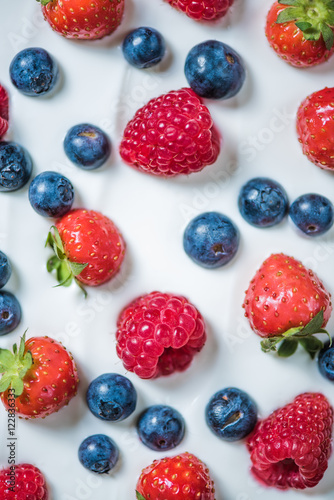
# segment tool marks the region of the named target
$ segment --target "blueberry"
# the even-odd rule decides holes
[[[244,392],[236,388],[226,388],[215,393],[210,400],[205,409],[205,415],[207,424],[210,428],[218,437],[228,441],[235,441],[243,439],[252,431],[256,424],[257,420],[257,407],[253,400]]]
[[[334,209],[333,205],[329,199],[319,194],[309,193],[311,194],[305,194],[296,199],[291,205],[289,215],[296,226],[304,233],[309,236],[317,236],[325,233],[333,226],[334,220]]]
[[[89,409],[95,416],[103,420],[114,421],[119,421],[123,420],[132,414],[136,407],[137,399],[137,393],[131,381],[124,376],[114,373],[106,373],[98,377],[91,382],[88,388],[86,398]]]
[[[183,243],[184,249],[187,255],[195,262],[205,268],[216,268],[227,264],[235,255],[238,249],[239,243],[239,231],[232,221],[225,215],[215,212],[208,212],[200,215],[195,218],[189,223],[184,232]]]
[[[108,137],[102,130],[95,126],[88,124],[78,124],[69,130],[64,140],[64,146],[65,152],[68,157],[73,163],[81,168],[88,170],[97,168],[104,164],[110,156],[111,150],[111,145]]]
[[[185,430],[185,426],[184,419],[178,411],[168,406],[160,405],[155,405],[146,409],[140,416],[137,423],[137,429],[140,440],[148,447],[153,450],[158,451],[168,450],[174,448],[180,443],[184,436]]]
[[[165,53],[166,48],[164,39],[158,31],[152,28],[146,27],[140,27],[129,33],[125,38],[122,45],[123,54],[128,63],[140,69],[152,67],[161,61]]]
[[[56,172],[46,171],[36,176],[31,183],[29,189],[29,201],[34,210],[39,214],[46,217],[60,217],[67,213],[71,209],[74,198],[74,191],[71,182],[64,176]]]
[[[0,144],[0,191],[14,191],[23,187],[28,181],[31,175],[32,169],[32,161],[28,152],[21,146],[14,142],[1,141]]]
[[[273,226],[279,223],[286,216],[288,209],[288,197],[283,187],[278,183],[271,179],[263,177],[258,177],[250,180],[241,188],[238,200],[239,209],[242,216],[249,224],[261,228]]]
[[[2,252],[0,250],[0,288],[2,288],[8,281],[10,277],[12,272],[11,265],[9,261],[7,256]]]
[[[319,353],[318,358],[318,367],[321,375],[331,381],[334,381],[334,340],[332,337],[332,344],[330,347],[330,341],[326,342],[323,348]]]
[[[12,83],[19,91],[28,96],[40,96],[49,93],[55,86],[59,77],[59,73],[57,64],[52,56],[45,50],[41,48],[28,48],[19,52],[12,61],[10,67],[10,75]]]
[[[15,296],[11,292],[1,291],[0,294],[0,335],[5,335],[11,332],[17,327],[20,322],[21,318],[21,308],[19,303]]]
[[[227,99],[236,95],[242,87],[246,76],[245,69],[241,57],[229,46],[221,42],[214,40],[208,40],[193,47],[188,54],[185,63],[185,75],[190,86],[196,94],[202,97],[216,99]]]
[[[113,440],[107,436],[102,434],[96,434],[86,438],[81,444],[78,452],[79,460],[84,467],[93,472],[100,474],[107,473],[114,468],[119,458],[119,451],[117,446]]]

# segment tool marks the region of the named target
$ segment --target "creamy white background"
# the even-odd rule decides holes
[[[90,290],[87,301],[75,287],[68,289],[52,288],[54,281],[44,268],[49,252],[43,245],[51,222],[33,212],[28,200],[28,186],[15,193],[0,193],[0,248],[9,255],[15,272],[6,288],[16,293],[23,310],[22,323],[16,331],[0,339],[0,347],[9,347],[28,328],[28,336],[47,334],[62,341],[72,352],[78,364],[81,381],[79,394],[65,410],[44,420],[17,422],[17,462],[30,462],[41,468],[48,480],[52,500],[128,500],[135,498],[135,484],[141,469],[161,454],[151,451],[139,442],[135,428],[136,417],[143,408],[154,403],[171,404],[183,414],[187,427],[185,439],[178,448],[167,453],[171,455],[188,450],[199,456],[209,467],[216,484],[217,500],[307,500],[330,500],[334,493],[334,458],[321,484],[312,490],[301,492],[283,492],[261,488],[249,475],[249,456],[244,443],[230,444],[219,440],[206,428],[203,409],[211,395],[222,387],[235,386],[245,390],[255,399],[263,417],[305,391],[321,391],[334,403],[334,386],[319,375],[316,364],[302,351],[286,361],[261,352],[258,337],[251,332],[241,308],[244,291],[257,268],[271,252],[286,252],[313,267],[330,291],[334,293],[334,229],[322,238],[309,239],[300,235],[288,220],[273,228],[262,230],[251,227],[241,217],[237,208],[237,196],[242,183],[259,174],[272,177],[284,185],[291,201],[305,192],[320,192],[333,200],[334,175],[317,168],[303,156],[295,134],[295,114],[301,100],[312,92],[333,84],[334,60],[310,70],[297,70],[282,62],[268,46],[264,34],[265,17],[272,0],[237,0],[229,16],[217,25],[201,25],[175,11],[160,0],[128,0],[123,24],[112,37],[96,42],[76,42],[67,40],[54,33],[38,14],[41,7],[33,0],[0,1],[0,81],[10,92],[11,128],[6,138],[25,145],[34,160],[34,175],[45,170],[56,170],[66,175],[74,183],[76,194],[75,205],[102,211],[116,222],[127,241],[128,253],[122,273],[109,285]],[[208,39],[217,39],[228,43],[243,56],[247,69],[247,82],[238,97],[226,102],[206,102],[224,139],[224,146],[216,164],[193,176],[167,180],[138,173],[121,162],[117,150],[125,123],[143,103],[161,93],[187,85],[183,71],[186,54],[195,44]],[[184,294],[200,309],[208,324],[208,344],[186,372],[163,379],[143,381],[128,373],[138,392],[138,406],[135,414],[121,423],[104,423],[91,415],[85,403],[85,393],[89,382],[101,373],[114,371],[126,374],[115,353],[115,326],[118,313],[135,296],[155,289]],[[186,224],[194,215],[209,210],[217,210],[231,217],[240,228],[241,242],[237,256],[227,267],[211,271],[195,266],[182,251],[182,233]],[[43,47],[56,57],[61,69],[63,85],[52,97],[36,99],[23,96],[9,83],[9,63],[18,51],[29,46]],[[62,141],[70,126],[86,121],[101,126],[110,134],[114,152],[107,165],[98,171],[83,171],[70,164],[64,155]],[[142,25],[156,27],[166,38],[169,56],[157,71],[140,71],[129,67],[122,56],[120,45],[126,32]],[[77,458],[78,445],[88,434],[107,433],[118,443],[121,454],[120,467],[110,476],[94,476],[82,467]],[[6,465],[6,412],[0,408],[0,466]],[[333,334],[333,318],[328,327]],[[256,138],[256,147],[249,144]]]

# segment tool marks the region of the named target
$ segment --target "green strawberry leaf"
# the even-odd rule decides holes
[[[311,336],[312,337],[307,337],[303,339],[300,339],[299,342],[310,355],[312,359],[314,359],[316,354],[319,350],[323,348],[323,344],[317,337]]]
[[[281,357],[289,357],[293,355],[296,351],[298,346],[298,341],[293,339],[289,340],[285,339],[280,345],[278,351],[278,355]]]
[[[83,264],[74,262],[69,262],[69,266],[71,270],[73,275],[76,276],[77,276],[86,268],[88,264],[87,263]]]
[[[327,24],[323,23],[321,26],[321,33],[322,35],[327,49],[330,50],[332,47],[334,43],[334,36],[333,31]]]
[[[306,31],[308,29],[312,27],[311,23],[303,21],[300,21],[295,23],[298,28],[302,31]]]
[[[10,351],[6,349],[0,349],[0,369],[2,373],[6,371],[11,364],[13,363],[14,359],[14,354]]]
[[[316,333],[319,333],[319,331],[322,327],[323,321],[324,321],[323,310],[322,310],[304,327],[303,327],[302,331],[301,331],[303,335],[308,335]]]
[[[137,490],[136,492],[136,496],[137,500],[145,500],[145,499]]]
[[[61,265],[61,261],[55,256],[51,257],[50,257],[47,262],[47,271],[50,272],[51,272],[56,269]]]
[[[21,395],[24,389],[24,385],[22,379],[18,376],[14,376],[16,377],[12,377],[12,379],[10,385],[14,392],[15,397],[17,397]]]
[[[21,339],[18,350],[16,344],[13,345],[13,352],[5,349],[0,349],[0,369],[3,374],[0,383],[0,392],[3,392],[10,387],[15,390],[15,398],[21,395],[24,389],[24,385],[23,380],[26,374],[33,364],[33,359],[30,351],[25,352],[25,332]]]
[[[11,384],[12,380],[12,377],[9,375],[3,375],[0,381],[0,392],[3,392],[7,390]]]
[[[278,3],[281,4],[292,6],[299,6],[300,4],[299,0],[278,0]]]
[[[276,336],[274,337],[267,338],[261,341],[261,347],[263,352],[277,351],[276,350],[276,345],[283,340],[281,336]]]
[[[298,7],[287,7],[287,8],[281,11],[278,16],[276,22],[277,24],[289,22],[298,20],[302,14],[302,9]]]

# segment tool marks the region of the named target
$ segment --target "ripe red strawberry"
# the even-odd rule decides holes
[[[0,140],[8,130],[9,110],[9,103],[7,91],[6,92],[5,88],[0,85]]]
[[[117,325],[118,329],[116,334],[117,344],[117,353],[126,369],[137,374],[141,378],[150,378],[168,375],[176,371],[183,371],[189,366],[195,354],[201,350],[206,340],[206,334],[204,321],[198,310],[184,297],[160,292],[154,292],[137,298],[124,309],[119,316]]]
[[[137,500],[215,500],[215,494],[214,484],[210,476],[209,471],[205,464],[194,455],[187,453],[183,453],[177,456],[154,460],[152,464],[143,470],[137,484]]]
[[[84,209],[76,209],[70,211],[57,222],[48,236],[47,242],[53,249],[56,255],[49,259],[47,267],[50,272],[56,269],[58,282],[66,286],[70,285],[73,278],[86,285],[97,286],[111,280],[119,270],[124,258],[125,250],[125,243],[118,229],[110,219],[98,212]]]
[[[258,423],[248,441],[248,448],[251,454],[252,466],[252,473],[262,484],[280,489],[286,489],[290,488],[303,489],[316,486],[322,478],[327,467],[332,447],[333,410],[326,398],[322,394],[312,393],[298,395],[293,402],[275,411],[267,418]]]
[[[44,18],[48,21],[52,29],[67,38],[87,39],[92,40],[101,38],[112,33],[121,23],[123,15],[125,0],[37,0],[41,2]]]
[[[272,255],[266,259],[251,281],[245,297],[243,306],[251,327],[259,336],[267,338],[261,345],[265,351],[276,350],[276,344],[285,339],[279,351],[280,355],[285,356],[293,354],[298,346],[298,339],[305,349],[314,355],[316,351],[322,347],[322,342],[312,335],[316,333],[325,333],[322,329],[327,323],[332,312],[331,296],[325,289],[321,281],[312,271],[307,269],[297,260],[282,253]]]
[[[18,351],[15,343],[13,347],[13,352],[5,349],[0,349],[0,371],[3,375],[0,382],[1,399],[7,410],[13,408],[13,396],[15,396],[15,415],[28,419],[35,418],[43,418],[57,411],[66,405],[77,394],[78,378],[76,366],[72,356],[60,343],[49,337],[33,337],[25,341],[25,335],[22,336]]]
[[[300,106],[297,115],[297,130],[299,142],[302,144],[303,152],[313,163],[323,169],[334,170],[334,122],[333,118],[334,114],[334,88],[327,88],[314,93],[306,98]]]
[[[0,470],[0,498],[3,500],[48,500],[49,496],[45,479],[40,470],[35,466],[28,464],[19,464]]]
[[[202,103],[199,97],[188,87],[177,91],[173,91],[152,100],[146,105],[137,111],[134,117],[127,125],[120,147],[120,154],[125,162],[143,172],[161,176],[174,176],[180,174],[187,174],[200,171],[206,166],[215,162],[220,151],[220,139],[214,127],[210,112]]]
[[[295,67],[309,67],[323,62],[327,60],[334,50],[334,37],[332,29],[334,25],[334,6],[331,0],[280,0],[272,5],[267,17],[266,30],[266,35],[269,43],[280,57]]]
[[[197,20],[213,21],[225,16],[231,5],[233,4],[234,0],[166,0],[170,5],[178,10],[183,12],[192,19]]]

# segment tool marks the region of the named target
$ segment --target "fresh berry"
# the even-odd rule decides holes
[[[204,463],[194,455],[187,453],[182,454],[153,461],[151,465],[143,469],[138,481],[136,489],[137,493],[137,500],[215,500],[215,493],[214,484],[208,469]]]
[[[4,136],[8,129],[9,123],[8,125],[9,115],[9,103],[8,96],[7,92],[4,87],[0,85],[0,139]]]
[[[1,288],[7,283],[10,278],[12,271],[11,265],[9,260],[7,256],[2,252],[0,250],[0,288]]]
[[[92,40],[99,39],[111,34],[121,23],[123,15],[125,0],[94,0],[94,3],[90,0],[38,0],[41,4],[44,17],[48,22],[53,30],[66,38],[87,39]]]
[[[259,228],[270,227],[280,223],[287,213],[289,204],[287,195],[283,187],[278,183],[270,178],[258,177],[250,180],[242,186],[239,194],[238,203],[239,209],[242,216],[249,224]]]
[[[45,478],[40,470],[35,466],[28,464],[17,464],[0,470],[0,498],[3,500],[48,500],[49,496]]]
[[[191,89],[184,88],[177,91],[173,91],[152,100],[146,105],[137,111],[134,117],[127,125],[120,147],[120,153],[123,160],[127,163],[140,171],[161,176],[174,176],[180,174],[187,174],[200,171],[207,165],[214,163],[218,156],[220,148],[220,139],[214,125],[209,111],[202,103],[200,99]]]
[[[8,142],[2,141],[0,144],[0,192],[5,191],[14,191],[23,187],[28,181],[31,175],[32,169],[32,161],[28,152],[21,146],[14,142]]]
[[[71,209],[74,198],[74,191],[73,186],[67,178],[57,172],[47,171],[36,176],[31,183],[29,187],[29,201],[34,210],[39,214],[46,217],[60,217],[66,214]]]
[[[47,241],[56,254],[49,259],[47,266],[49,272],[56,270],[58,282],[68,287],[74,277],[79,282],[91,286],[98,286],[112,279],[120,269],[125,253],[125,243],[118,229],[110,219],[98,212],[84,209],[76,209],[71,211],[59,220],[49,235]]]
[[[78,378],[76,366],[72,356],[60,343],[49,337],[33,337],[25,341],[25,335],[22,336],[19,348],[14,344],[12,352],[5,349],[0,349],[0,372],[3,373],[0,384],[1,399],[6,409],[11,408],[13,394],[15,394],[15,415],[28,419],[43,418],[57,411],[66,405],[77,394]]]
[[[170,5],[180,11],[185,13],[189,17],[195,20],[200,21],[212,21],[216,20],[225,16],[228,11],[234,0],[166,0]]]
[[[334,207],[330,200],[324,196],[312,193],[303,195],[296,199],[292,204],[290,208],[289,215],[296,226],[304,233],[310,236],[317,236],[325,233],[333,226],[334,220]]]
[[[55,87],[59,78],[59,72],[57,63],[51,55],[45,50],[41,48],[28,48],[19,52],[12,61],[10,67],[10,75],[12,83],[19,91],[28,96],[36,97],[50,93]]]
[[[297,129],[298,139],[302,146],[303,152],[311,162],[323,169],[334,171],[334,122],[333,118],[334,108],[334,87],[323,89],[312,94],[305,99],[301,104],[298,110],[297,117]]]
[[[330,341],[326,342],[323,348],[319,353],[318,360],[318,366],[319,370],[323,377],[324,377],[331,381],[334,381],[334,350],[333,337]]]
[[[248,319],[252,330],[260,336],[267,338],[261,344],[264,351],[276,350],[276,345],[283,340],[278,353],[282,356],[292,355],[297,348],[299,342],[313,357],[318,349],[322,347],[322,342],[312,334],[322,332],[330,317],[332,309],[331,297],[318,277],[312,271],[307,269],[297,260],[282,253],[270,255],[264,262],[251,281],[244,300],[245,315]]]
[[[87,391],[86,398],[88,406],[91,412],[98,418],[109,421],[122,421],[131,415],[135,411],[137,400],[137,393],[131,381],[127,378],[116,373],[106,373],[94,379],[90,384]]]
[[[165,41],[161,34],[155,29],[147,27],[140,27],[130,32],[125,38],[122,45],[123,54],[128,63],[135,67],[140,69],[147,68],[154,66],[160,62],[164,56],[166,49]]]
[[[298,395],[293,402],[275,411],[267,418],[258,423],[253,434],[249,437],[248,446],[252,463],[252,472],[256,479],[262,484],[284,490],[290,488],[301,489],[310,488],[316,486],[322,478],[327,468],[332,446],[333,410],[327,400],[322,394],[312,393]]]
[[[64,140],[64,149],[67,156],[75,165],[85,170],[89,170],[96,169],[103,165],[108,159],[111,153],[111,144],[107,135],[98,127],[86,123],[73,126],[68,132]]]
[[[257,422],[257,406],[247,393],[236,388],[226,388],[215,393],[211,398],[205,409],[206,422],[212,431],[220,438],[227,441],[237,441],[246,437],[254,428]]]
[[[331,0],[279,0],[272,5],[267,17],[266,30],[266,36],[271,46],[276,52],[279,57],[296,67],[309,67],[323,62],[327,60],[333,52],[334,35],[332,30],[334,7]]]
[[[228,99],[236,95],[241,89],[244,83],[246,75],[243,63],[238,53],[229,46],[219,41],[213,40],[208,40],[193,47],[188,54],[185,63],[185,75],[189,85],[196,94],[203,98],[222,99]]]
[[[156,451],[163,451],[175,448],[183,439],[185,431],[185,423],[183,418],[179,412],[172,407],[161,405],[154,405],[143,411],[138,420],[137,425],[137,429],[140,440],[149,448]]]
[[[117,446],[113,440],[107,436],[102,434],[98,434],[87,437],[82,443],[79,448],[78,454],[80,462],[84,467],[92,472],[99,474],[106,474],[115,467],[119,458],[119,451]]]
[[[201,350],[206,340],[206,331],[204,321],[198,310],[185,297],[159,292],[154,292],[137,298],[124,309],[119,316],[117,325],[118,329],[116,334],[117,346],[117,353],[127,371],[135,372],[140,378],[150,378],[169,375],[176,371],[184,371],[190,364],[195,354]]]
[[[19,324],[21,320],[21,308],[19,303],[16,297],[12,293],[5,291],[0,291],[0,336],[5,335],[13,331]],[[0,371],[1,374],[1,368]]]
[[[233,222],[226,216],[217,212],[208,212],[195,217],[188,225],[185,230],[183,238],[183,244],[185,252],[194,262],[203,267],[208,268],[217,268],[226,265],[236,255],[239,245],[239,231]]]

